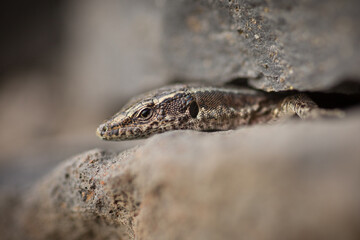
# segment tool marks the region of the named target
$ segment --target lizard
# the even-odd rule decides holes
[[[99,137],[104,140],[126,140],[146,138],[156,134],[172,130],[176,130],[187,129],[201,131],[218,131],[235,129],[241,126],[266,123],[296,115],[302,119],[313,119],[322,116],[334,116],[341,117],[344,113],[339,110],[327,110],[319,108],[317,104],[309,97],[305,93],[282,94],[276,94],[248,88],[244,88],[198,84],[175,84],[158,89],[141,95],[131,100],[117,113],[109,119],[105,121],[98,127],[96,132]]]

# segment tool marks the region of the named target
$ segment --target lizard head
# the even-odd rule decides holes
[[[181,129],[185,129],[191,122],[196,120],[199,109],[194,97],[188,92],[186,85],[176,85],[166,88],[162,88],[144,95],[132,100],[127,104],[116,114],[108,120],[107,120],[98,127],[97,134],[101,139],[108,140],[125,140],[145,138],[155,134],[164,132],[170,130]]]

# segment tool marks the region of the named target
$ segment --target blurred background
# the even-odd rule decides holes
[[[164,1],[139,1],[121,0],[97,1],[93,0],[73,1],[60,0],[48,1],[43,0],[35,1],[16,0],[3,3],[0,9],[0,26],[1,30],[0,47],[0,124],[1,131],[0,146],[0,189],[24,188],[32,181],[40,177],[59,162],[75,154],[94,148],[112,149],[118,151],[137,145],[137,141],[123,142],[105,142],[95,136],[95,129],[106,118],[117,112],[126,101],[133,96],[144,91],[164,84],[167,74],[160,54],[161,22],[160,10]]]

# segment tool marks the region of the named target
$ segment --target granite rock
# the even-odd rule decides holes
[[[201,0],[197,1],[184,0],[180,1],[166,1],[164,20],[164,55],[175,79],[200,80],[222,82],[238,78],[248,78],[252,86],[268,91],[298,90],[323,91],[347,81],[359,82],[360,71],[358,67],[360,60],[360,29],[358,25],[360,18],[359,12],[360,2],[356,0],[299,0],[295,1],[271,0],[235,0],[223,1]]]

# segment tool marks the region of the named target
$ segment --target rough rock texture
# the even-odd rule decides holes
[[[117,154],[95,149],[66,161],[45,178],[26,196],[21,213],[22,225],[28,239],[136,239],[246,239],[358,239],[360,235],[360,192],[358,187],[360,164],[359,158],[360,114],[343,121],[293,122],[285,125],[261,126],[225,132],[203,133],[187,131],[166,133],[149,139],[142,146]]]
[[[65,162],[60,166],[49,176],[41,181],[32,191],[24,204],[25,211],[21,213],[21,220],[27,237],[31,239],[125,239],[133,239],[134,234],[132,228],[133,217],[136,213],[136,207],[139,203],[134,201],[132,178],[128,173],[129,165],[133,157],[134,150],[128,150],[120,154],[113,153],[95,149]]]
[[[192,80],[197,79],[215,81],[224,81],[238,77],[245,78],[252,78],[250,83],[254,86],[269,91],[275,91],[296,89],[301,90],[325,90],[349,78],[359,81],[360,77],[360,71],[358,66],[360,61],[360,29],[357,25],[360,21],[360,2],[356,0],[298,0],[294,1],[272,0],[226,0],[221,1],[203,0],[195,1],[184,0],[180,1],[167,1],[164,18],[165,32],[164,42],[165,54],[172,72],[176,78]]]

